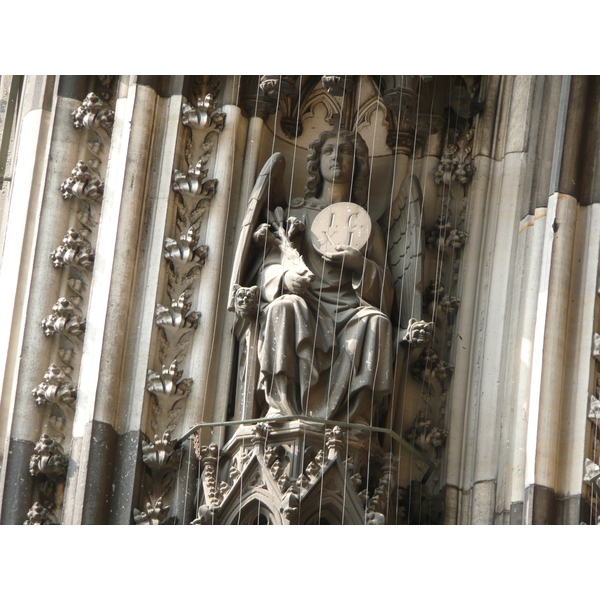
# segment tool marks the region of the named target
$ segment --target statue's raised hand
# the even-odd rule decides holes
[[[323,252],[322,254],[323,258],[327,263],[356,272],[362,272],[364,265],[364,261],[367,260],[359,250],[349,245],[336,245],[333,252]]]

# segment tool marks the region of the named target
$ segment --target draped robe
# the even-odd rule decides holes
[[[285,270],[279,248],[272,248],[266,256],[258,278],[261,295],[260,333],[258,347],[260,370],[259,388],[263,389],[270,407],[269,414],[301,414],[343,421],[373,421],[384,397],[391,393],[393,376],[392,326],[388,316],[393,299],[393,287],[390,273],[385,267],[385,245],[381,231],[374,221],[362,272],[358,273],[327,263],[312,245],[309,232],[314,219],[326,205],[314,199],[292,201],[291,214],[305,223],[307,229],[292,240],[315,278],[302,296],[285,291],[283,281]]]

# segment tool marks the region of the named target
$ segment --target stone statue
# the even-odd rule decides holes
[[[308,176],[304,199],[293,199],[286,208],[281,182],[284,166],[283,156],[276,154],[265,164],[251,196],[235,263],[230,307],[243,319],[256,318],[258,371],[255,390],[264,397],[268,406],[268,415],[305,415],[347,422],[375,424],[394,385],[395,348],[393,343],[394,331],[391,318],[395,289],[401,292],[409,271],[417,279],[416,263],[420,261],[419,244],[412,243],[418,250],[402,254],[399,277],[395,278],[389,268],[388,249],[393,228],[388,226],[387,242],[381,227],[366,212],[369,178],[368,147],[358,134],[346,131],[326,131],[310,144],[307,159]],[[395,241],[405,242],[413,224],[399,214],[409,209],[403,196],[403,207],[393,206],[384,217],[402,233]],[[404,312],[398,310],[400,339],[426,341],[427,333],[415,318],[403,327]],[[260,222],[260,213],[266,207],[266,222]],[[410,297],[414,309],[414,295],[407,293],[403,304]],[[412,267],[406,265],[406,254],[412,257]],[[249,307],[248,298],[255,299]],[[403,303],[397,298],[396,307]]]

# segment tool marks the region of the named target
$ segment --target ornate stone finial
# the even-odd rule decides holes
[[[354,86],[353,76],[329,75],[325,75],[321,77],[321,82],[326,91],[333,96],[340,97],[350,94]]]
[[[343,446],[344,435],[340,427],[336,425],[331,429],[326,429],[325,435],[326,437],[326,446],[328,450],[328,460],[332,460],[336,458],[340,453]]]
[[[253,445],[262,444],[266,441],[267,437],[271,430],[270,426],[266,423],[262,422],[259,422],[252,427],[252,436],[251,441]]]
[[[71,378],[61,369],[52,362],[44,376],[44,381],[37,386],[32,392],[35,399],[36,404],[40,406],[48,402],[64,402],[70,405],[75,402],[77,395],[77,390],[71,383]]]
[[[61,185],[60,190],[65,201],[76,197],[85,200],[99,202],[103,196],[104,188],[104,183],[94,175],[89,166],[83,161],[79,161],[71,173],[71,177],[67,178]]]
[[[115,113],[95,94],[92,92],[86,96],[81,105],[72,113],[72,116],[75,128],[80,128],[84,127],[96,131],[100,128],[104,129],[109,135],[112,133]]]
[[[66,472],[68,464],[68,458],[64,456],[62,447],[46,434],[42,434],[34,449],[34,453],[31,457],[29,471],[32,476],[44,475],[50,479],[55,480],[63,476]]]

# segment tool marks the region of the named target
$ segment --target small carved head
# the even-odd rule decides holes
[[[257,286],[245,287],[235,284],[233,289],[235,314],[245,319],[253,317],[257,312],[259,301],[259,289]]]

